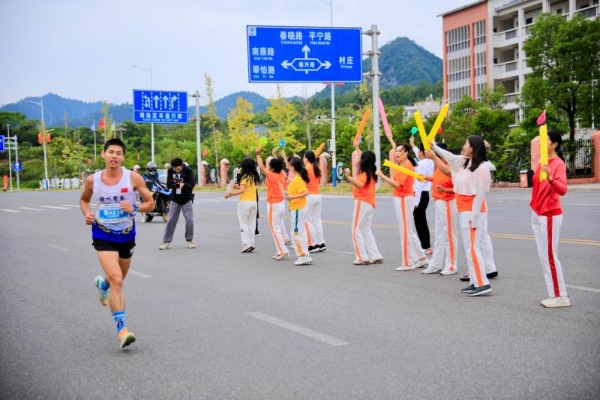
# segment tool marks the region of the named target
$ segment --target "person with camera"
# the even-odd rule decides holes
[[[197,248],[193,241],[194,226],[193,217],[193,189],[195,185],[195,179],[192,170],[184,164],[181,158],[174,158],[171,162],[171,166],[168,170],[167,175],[167,187],[172,190],[171,197],[171,204],[167,223],[163,237],[163,243],[159,246],[159,250],[165,250],[169,248],[174,234],[175,228],[179,218],[180,212],[182,212],[185,219],[185,232],[186,248],[191,249]]]

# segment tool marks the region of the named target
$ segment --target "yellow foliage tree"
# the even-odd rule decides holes
[[[255,125],[250,122],[254,118],[253,107],[251,103],[239,96],[236,101],[236,108],[232,109],[228,115],[227,119],[229,130],[229,136],[236,156],[247,154],[252,150],[260,146],[259,138],[255,130]]]

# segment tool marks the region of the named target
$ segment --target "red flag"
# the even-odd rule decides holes
[[[546,111],[544,110],[537,119],[537,125],[540,126],[546,123]]]
[[[100,120],[98,125],[99,129],[103,129],[105,125],[104,119],[103,119],[101,120]]]
[[[443,134],[443,127],[439,126],[441,127],[439,128],[437,134],[439,135]]]

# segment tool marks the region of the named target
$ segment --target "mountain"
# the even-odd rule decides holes
[[[406,37],[394,39],[380,48],[379,68],[381,73],[380,86],[382,90],[389,89],[403,85],[416,85],[423,82],[436,83],[442,79],[442,60]],[[88,127],[101,120],[102,101],[90,103],[72,99],[63,98],[55,94],[49,93],[43,96],[45,122],[48,127],[63,126],[66,111],[69,127]],[[215,102],[216,111],[219,118],[225,119],[230,110],[236,107],[236,100],[240,96],[254,105],[253,112],[258,113],[264,112],[270,103],[267,99],[253,92],[242,91],[231,94]],[[1,107],[0,111],[18,112],[25,115],[29,119],[40,119],[40,106],[31,102],[39,103],[39,97],[30,97],[15,103],[9,104]],[[109,104],[109,112],[112,118],[118,122],[133,120],[133,104],[126,103],[119,105]],[[349,84],[336,89],[336,96],[357,88],[357,84]],[[190,98],[188,104],[188,113],[190,120],[195,114],[194,98]],[[327,87],[313,96],[318,99],[329,97],[330,89]],[[368,58],[363,61],[363,72],[371,71],[372,59]],[[207,112],[207,107],[200,107],[201,114]]]
[[[443,69],[443,61],[441,59],[420,46],[410,39],[405,37],[401,37],[389,42],[380,48],[379,67],[381,74],[379,85],[382,90],[392,88],[403,85],[416,85],[423,82],[436,83],[442,79]],[[336,89],[336,93],[341,94],[356,88],[359,84],[348,84]],[[371,71],[372,65],[372,58],[363,59],[363,72]],[[315,95],[318,98],[328,97],[330,94],[330,88],[325,88]]]

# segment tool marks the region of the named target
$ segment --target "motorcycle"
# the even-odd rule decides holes
[[[168,218],[171,201],[171,189],[167,189],[166,186],[161,183],[147,181],[148,188],[152,193],[155,204],[155,208],[150,212],[142,213],[142,222],[151,222],[155,216],[162,216],[164,222],[167,222]]]

